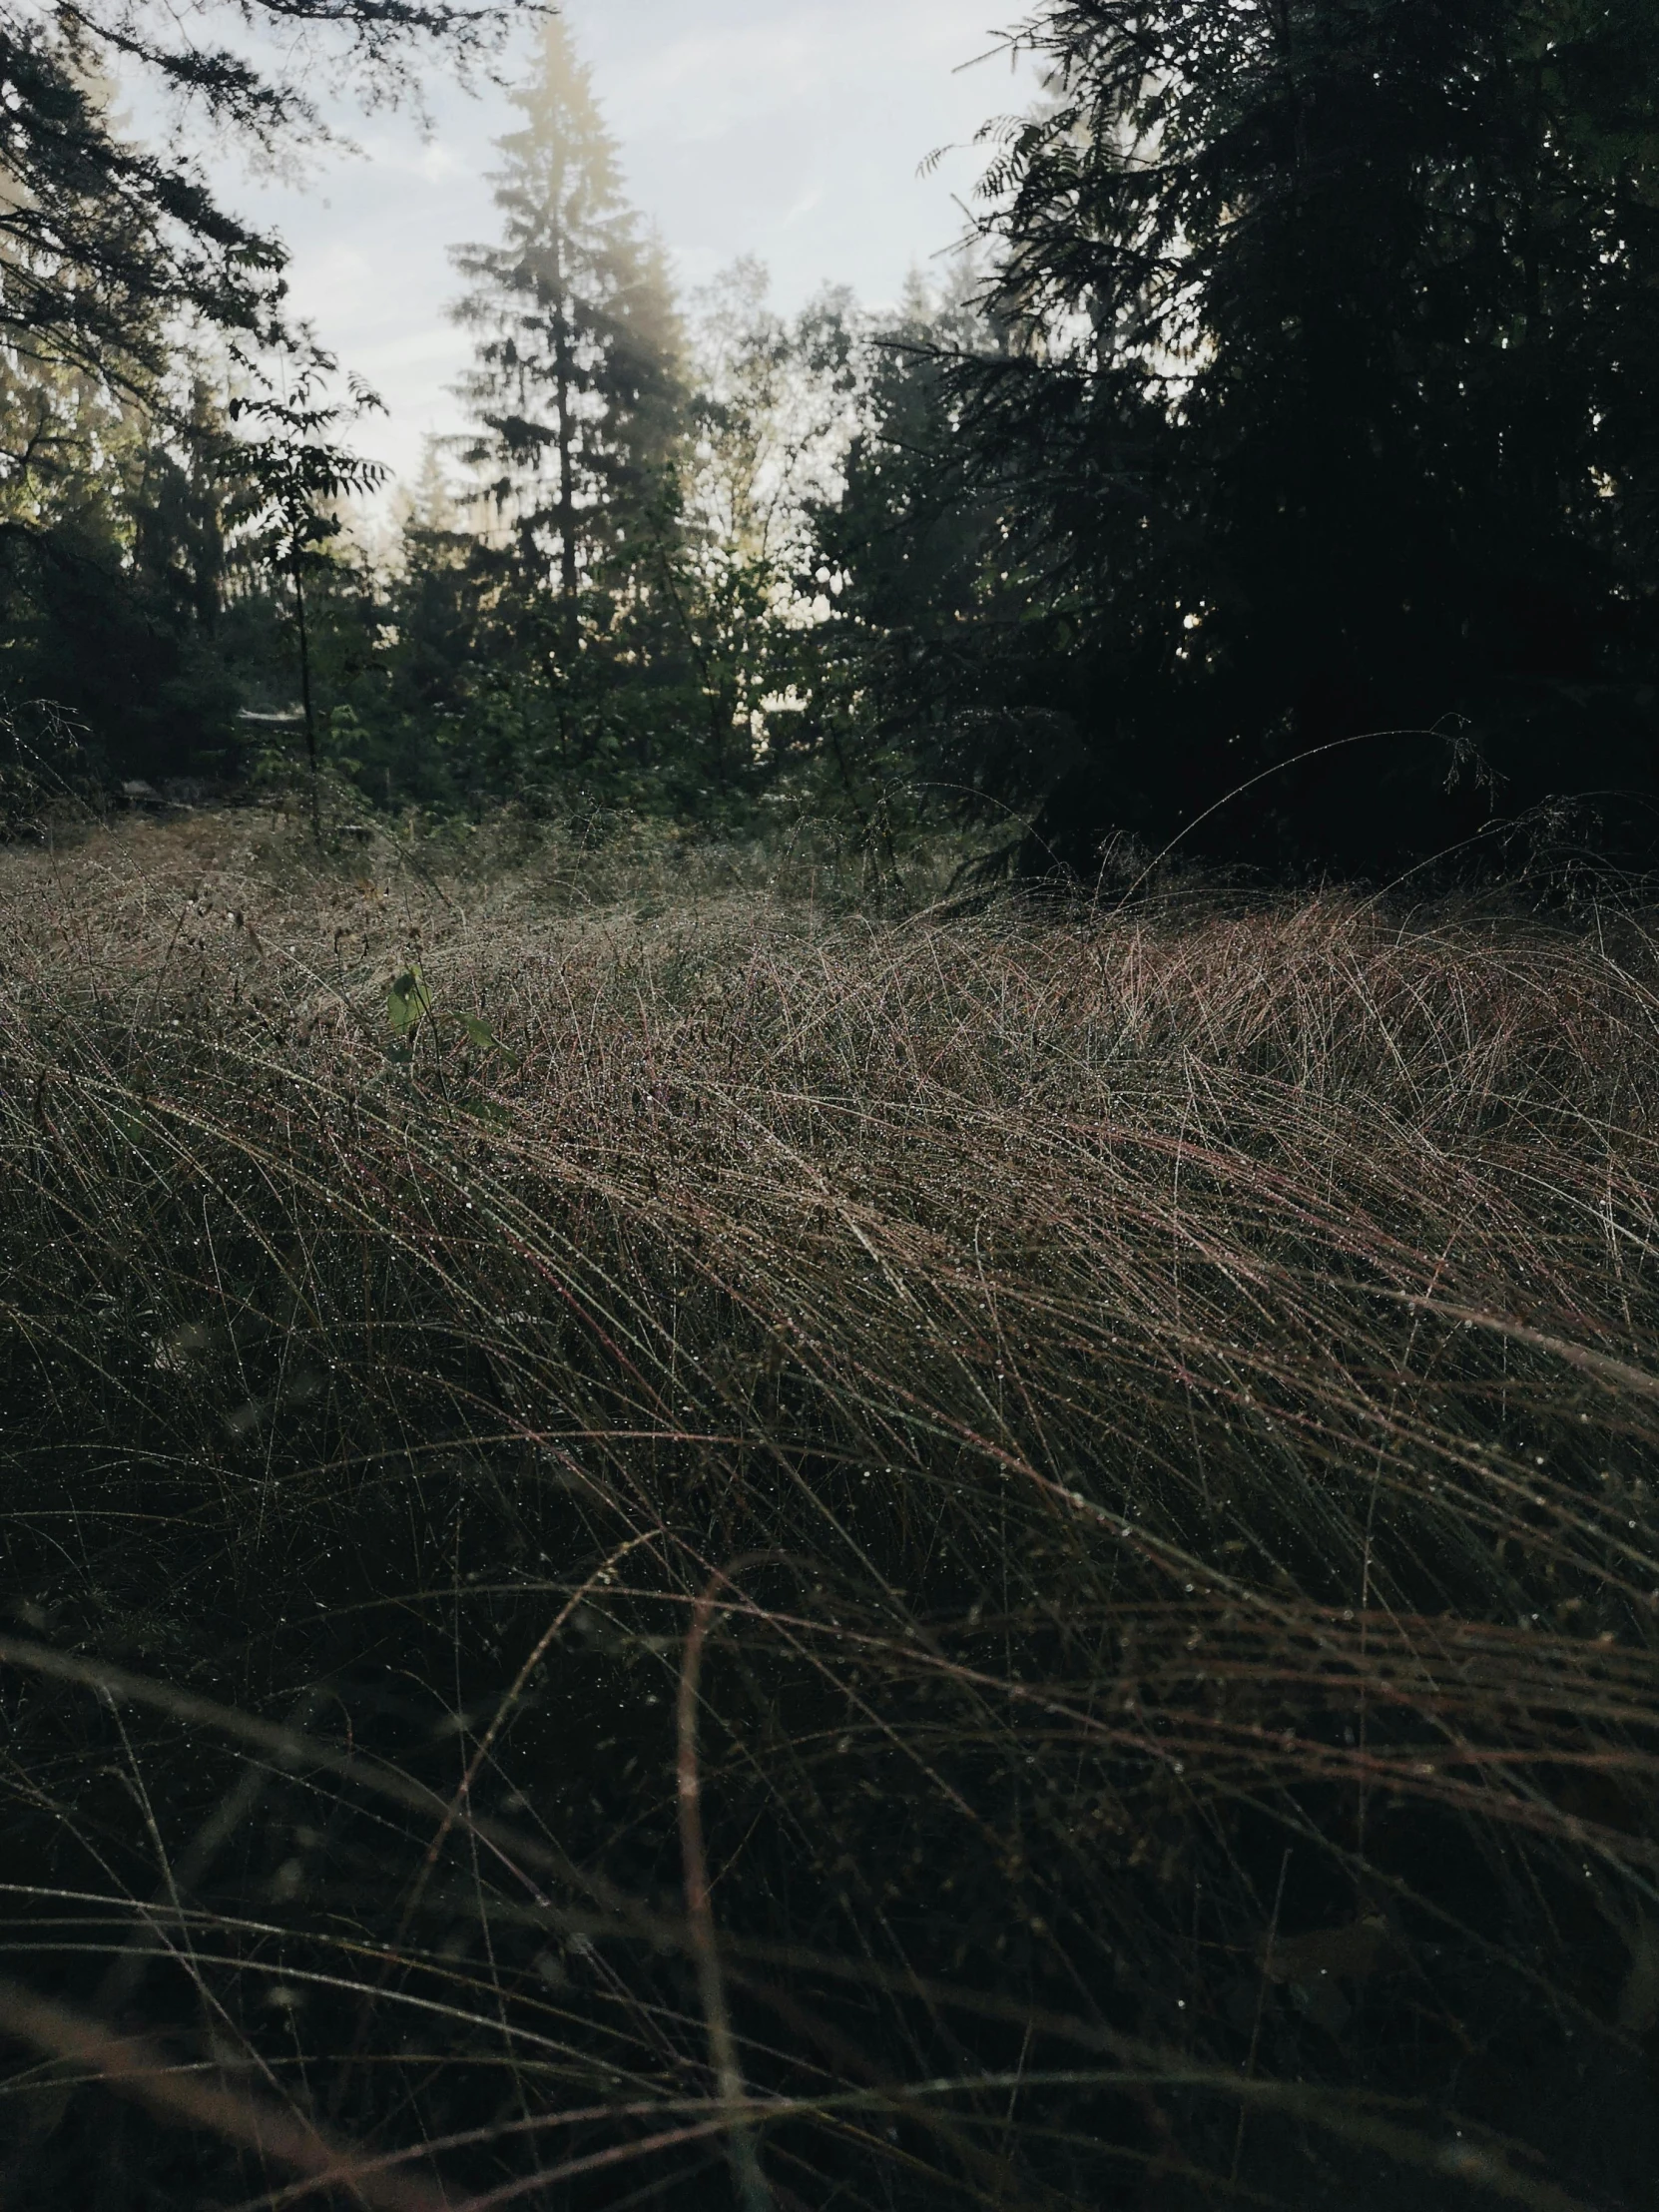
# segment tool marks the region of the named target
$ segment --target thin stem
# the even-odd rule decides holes
[[[702,1819],[697,1724],[702,1659],[717,1588],[727,1578],[717,1575],[698,1600],[685,1645],[678,1704],[678,1799],[687,1919],[721,2104],[733,2114],[743,2111],[749,2101],[727,2006],[711,1903]],[[753,2130],[736,2123],[729,2136],[729,2152],[739,2200],[746,2212],[772,2212],[772,2198],[762,2172]]]
[[[322,842],[319,798],[319,762],[315,728],[300,546],[295,538],[291,558],[299,655],[302,711],[308,764],[311,824],[314,840],[320,852]]]

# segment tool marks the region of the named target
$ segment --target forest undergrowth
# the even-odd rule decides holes
[[[1659,2168],[1659,1315],[1655,1287],[1659,962],[1639,905],[1549,921],[1494,903],[1400,914],[1353,894],[940,903],[941,878],[871,905],[833,864],[527,847],[498,869],[442,863],[376,832],[314,863],[299,832],[207,813],[0,854],[0,1435],[6,1464],[0,1797],[0,2203],[34,2207],[891,2207],[1650,2205]]]

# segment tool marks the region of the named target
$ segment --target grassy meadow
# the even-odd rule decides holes
[[[322,858],[269,817],[210,813],[0,850],[0,1273],[5,1621],[0,1626],[0,2203],[14,2207],[805,2208],[1618,2207],[1659,2203],[1659,960],[1640,906],[1538,919],[1502,902],[1400,914],[1351,894],[949,901],[945,866],[873,897],[832,856],[528,840],[486,863],[371,832]]]

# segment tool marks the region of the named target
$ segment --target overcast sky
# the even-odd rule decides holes
[[[569,0],[562,10],[595,74],[596,90],[623,152],[633,201],[662,232],[685,289],[699,285],[741,254],[758,255],[772,267],[778,303],[795,305],[826,281],[847,281],[868,304],[893,300],[907,274],[955,239],[982,154],[966,144],[984,121],[1021,103],[1005,58],[986,59],[998,27],[1026,12],[1017,0]],[[447,392],[467,349],[442,310],[456,288],[445,248],[496,234],[487,182],[492,142],[515,118],[500,93],[470,99],[439,83],[429,94],[436,126],[424,141],[411,123],[378,117],[356,127],[363,158],[330,163],[302,192],[244,186],[227,197],[282,232],[292,252],[291,296],[326,344],[381,391],[391,418],[363,427],[356,442],[412,476],[426,434],[458,426]],[[923,157],[946,143],[961,146],[929,178],[916,174]]]

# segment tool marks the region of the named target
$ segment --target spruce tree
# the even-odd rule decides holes
[[[234,690],[215,634],[223,579],[225,498],[241,463],[178,356],[185,332],[254,372],[266,346],[288,341],[280,243],[235,216],[209,175],[209,162],[238,150],[285,158],[329,136],[308,90],[326,65],[332,88],[375,104],[417,90],[417,73],[440,54],[466,68],[496,45],[522,0],[197,0],[182,10],[162,0],[78,0],[64,7],[0,0],[0,709],[20,698],[44,701],[97,742],[108,768],[145,777],[224,770],[233,762]],[[149,146],[132,137],[115,108],[116,84],[138,88],[161,121]]]
[[[1003,137],[983,227],[996,266],[986,304],[1005,343],[945,363],[973,498],[989,509],[975,608],[938,672],[937,714],[954,728],[958,776],[1036,814],[1033,853],[1087,863],[1114,828],[1210,855],[1389,871],[1449,845],[1495,851],[1500,824],[1584,794],[1589,832],[1634,852],[1659,827],[1651,703],[1659,676],[1659,13],[1645,0],[1046,0],[1025,34],[1048,83],[1041,111]]]
[[[638,588],[672,491],[681,404],[678,324],[662,251],[625,200],[617,151],[567,29],[555,18],[544,27],[534,79],[513,97],[524,124],[500,141],[494,198],[505,220],[501,244],[458,247],[453,260],[470,286],[454,311],[477,336],[476,362],[459,387],[478,425],[464,456],[482,474],[509,557],[511,579],[528,619],[538,598],[557,597],[556,658],[567,678],[580,645],[585,598]]]
[[[226,572],[226,536],[241,489],[240,450],[210,387],[200,374],[180,378],[165,407],[144,405],[91,372],[0,347],[0,716],[45,713],[69,729],[105,774],[146,779],[219,776],[232,764],[235,700],[216,634]]]
[[[93,0],[47,9],[23,0],[0,0],[0,344],[125,383],[145,385],[167,364],[165,330],[179,316],[258,340],[276,334],[282,318],[281,247],[231,213],[210,182],[202,155],[237,144],[267,156],[327,137],[306,83],[326,64],[336,86],[376,101],[410,94],[435,51],[467,68],[488,56],[525,0],[212,0],[181,10],[158,0]],[[117,70],[159,105],[169,124],[163,145],[147,148],[123,132],[108,96]]]

